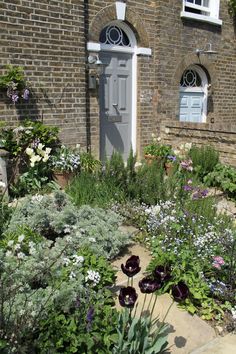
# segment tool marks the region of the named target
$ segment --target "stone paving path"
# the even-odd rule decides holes
[[[207,354],[236,354],[236,335],[217,338],[215,330],[196,315],[192,316],[185,311],[178,308],[175,302],[166,319],[166,323],[170,324],[170,328],[168,338],[169,345],[168,350],[164,353],[179,354],[198,354],[202,353]],[[138,306],[137,315],[140,314],[144,296],[139,290],[138,283],[141,278],[145,275],[145,270],[151,259],[150,253],[142,246],[136,244],[127,248],[123,254],[112,262],[114,268],[118,271],[117,275],[116,290],[118,294],[120,287],[127,285],[127,278],[120,269],[120,265],[125,262],[132,255],[138,255],[140,258],[142,271],[134,277],[134,286],[138,294]],[[172,301],[169,295],[165,294],[158,297],[154,311],[154,316],[159,318],[162,321],[166,312]],[[131,233],[135,233],[135,229],[128,227],[127,231]],[[117,308],[121,308],[117,300]]]

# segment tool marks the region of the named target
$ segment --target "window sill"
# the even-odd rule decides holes
[[[198,14],[193,13],[189,12],[183,11],[181,13],[181,18],[191,19],[200,21],[209,23],[215,25],[221,26],[222,24],[222,20],[211,17]]]

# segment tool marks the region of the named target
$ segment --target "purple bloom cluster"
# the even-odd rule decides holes
[[[29,96],[30,92],[29,89],[25,88],[20,97],[20,93],[18,89],[17,91],[17,86],[16,84],[12,84],[12,86],[9,86],[7,92],[7,96],[11,99],[14,104],[18,102],[21,96],[26,102],[29,98]]]

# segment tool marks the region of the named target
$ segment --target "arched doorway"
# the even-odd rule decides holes
[[[180,113],[179,117],[180,121],[189,122],[195,122],[197,123],[202,122],[206,122],[207,114],[207,105],[208,85],[208,81],[207,76],[204,70],[200,66],[196,65],[192,65],[185,70],[181,78],[180,85]]]
[[[100,40],[101,49],[99,57],[104,66],[103,72],[100,76],[99,93],[100,115],[100,158],[103,160],[110,157],[113,151],[117,151],[121,153],[124,159],[127,160],[131,147],[135,150],[136,146],[136,69],[137,65],[136,52],[136,39],[134,34],[130,27],[123,22],[119,21],[113,21],[103,28],[100,34]]]

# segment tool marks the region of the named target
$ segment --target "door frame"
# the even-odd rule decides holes
[[[131,63],[132,70],[131,71],[132,80],[131,85],[131,94],[132,98],[131,105],[131,145],[134,153],[136,153],[137,143],[137,132],[136,134],[137,128],[137,55],[142,53],[141,50],[139,54],[139,49],[147,49],[145,48],[137,48],[137,41],[133,31],[131,29],[127,24],[119,20],[115,20],[108,23],[107,25],[115,25],[121,28],[126,33],[129,38],[131,45],[130,47],[123,47],[121,46],[89,42],[87,46],[89,51],[104,52],[102,51],[111,52],[125,53],[132,54]],[[148,48],[146,55],[150,55],[149,49]],[[99,109],[100,107],[100,101],[99,103]]]

